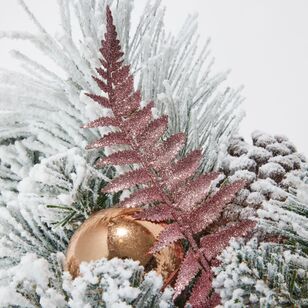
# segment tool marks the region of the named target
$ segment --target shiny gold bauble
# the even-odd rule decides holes
[[[181,244],[174,244],[153,255],[148,253],[157,238],[159,233],[164,229],[165,225],[141,220],[135,220],[132,216],[141,209],[129,209],[113,208],[99,211],[87,219],[80,227],[72,237],[67,251],[66,262],[66,268],[74,278],[79,275],[79,264],[84,261],[88,262],[104,258],[110,259],[115,257],[122,258],[130,258],[139,262],[144,266],[146,270],[155,270],[164,277],[165,282],[169,282],[177,271],[180,263],[183,257],[183,250]]]

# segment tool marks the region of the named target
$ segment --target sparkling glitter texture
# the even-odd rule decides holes
[[[161,195],[159,191],[156,187],[147,187],[147,188],[139,190],[134,193],[129,197],[125,199],[121,202],[119,204],[120,207],[139,207],[143,205],[149,204],[153,202],[163,201]]]
[[[211,284],[212,279],[211,262],[226,245],[232,236],[245,235],[253,226],[253,222],[243,222],[228,227],[228,222],[223,222],[228,228],[221,230],[219,226],[219,219],[224,208],[228,206],[238,191],[246,185],[242,182],[225,185],[213,195],[209,196],[212,181],[218,177],[219,173],[213,173],[202,175],[197,174],[202,155],[201,150],[195,150],[183,157],[179,154],[185,144],[186,138],[184,133],[178,133],[167,138],[165,134],[168,126],[168,117],[164,115],[154,120],[151,110],[155,103],[150,102],[142,108],[140,104],[142,99],[139,91],[134,91],[134,79],[130,72],[130,66],[123,63],[123,55],[110,9],[107,6],[107,28],[100,52],[102,56],[100,60],[102,67],[97,69],[98,77],[93,77],[102,91],[103,95],[86,94],[91,98],[105,108],[109,108],[114,117],[100,118],[91,122],[83,127],[88,128],[106,126],[116,129],[105,135],[100,139],[89,144],[88,149],[110,146],[125,145],[127,149],[116,152],[99,160],[97,164],[100,168],[106,164],[117,165],[134,164],[134,169],[115,178],[103,188],[102,193],[111,193],[118,192],[124,189],[131,189],[135,192],[117,205],[127,209],[131,207],[144,207],[144,211],[136,213],[136,219],[146,219],[150,221],[165,222],[169,224],[154,241],[151,235],[145,235],[140,245],[149,248],[152,253],[162,251],[171,245],[185,239],[190,247],[183,262],[180,267],[178,276],[175,283],[175,297],[180,296],[183,290],[188,287],[199,272],[201,272],[191,290],[190,303],[195,307],[211,307],[219,302],[219,297],[213,292]],[[120,229],[116,226],[114,231],[107,236],[112,236],[113,246],[120,251],[122,244],[120,237],[124,238],[131,234],[130,230],[121,225]],[[131,245],[123,245],[123,257],[127,256],[134,252],[134,244],[132,240]],[[145,234],[140,226],[135,226],[140,232]],[[203,237],[200,242],[201,232]]]
[[[206,259],[210,261],[219,254],[221,253],[228,243],[231,237],[241,237],[246,236],[253,226],[255,222],[251,221],[242,221],[236,225],[221,230],[213,234],[207,235],[201,238],[200,242],[200,246],[201,246],[204,252]]]
[[[197,262],[196,257],[192,249],[189,249],[189,250],[186,254],[185,258],[182,263],[181,268],[178,275],[175,288],[175,292],[174,296],[176,297],[179,296],[186,287],[190,282],[197,274],[201,269],[201,265]]]
[[[184,238],[184,236],[181,231],[180,226],[176,223],[172,223],[167,226],[165,230],[163,230],[160,234],[160,241],[156,242],[154,246],[153,246],[149,252],[154,253],[159,251],[165,247],[179,240]]]
[[[239,190],[245,187],[246,183],[244,181],[240,181],[227,185],[226,185],[219,189],[214,195],[210,197],[198,208],[193,212],[187,215],[194,223],[192,227],[193,232],[196,233],[200,232],[217,220],[220,216],[225,207],[228,206]]]

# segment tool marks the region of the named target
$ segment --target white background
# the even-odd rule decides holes
[[[191,0],[187,1],[177,0],[161,0],[167,8],[166,15],[166,28],[177,32],[188,13],[199,13],[199,31],[203,43],[208,37],[212,37],[211,50],[216,59],[215,71],[232,69],[228,81],[229,85],[237,87],[243,84],[245,86],[243,94],[246,98],[244,105],[247,115],[241,126],[241,132],[247,140],[254,129],[262,130],[272,134],[286,134],[295,144],[300,151],[308,154],[308,139],[306,135],[308,124],[306,124],[307,115],[308,91],[308,0]],[[35,29],[18,5],[16,0],[0,0],[0,31],[7,30],[19,30],[30,31]],[[26,2],[36,14],[49,31],[55,32],[59,22],[56,0],[26,0]],[[0,67],[15,67],[8,53],[10,47],[17,47],[24,43],[12,43],[3,39],[0,43]],[[140,12],[146,0],[135,0],[136,11]]]

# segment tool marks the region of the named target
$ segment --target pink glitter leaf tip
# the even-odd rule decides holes
[[[174,289],[175,289],[174,298],[177,298],[188,285],[201,269],[201,265],[199,264],[198,260],[195,256],[193,251],[190,249],[186,254],[186,255],[180,267],[179,273],[176,281]]]

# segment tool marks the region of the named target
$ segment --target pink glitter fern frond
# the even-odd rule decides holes
[[[194,308],[211,308],[209,305],[210,298],[210,294],[212,290],[212,281],[211,283],[212,278],[210,273],[205,271],[202,271],[201,275],[194,286],[188,301]]]
[[[196,209],[190,216],[193,222],[192,229],[194,233],[200,232],[217,220],[220,216],[225,207],[228,206],[235,196],[238,191],[246,186],[246,184],[244,181],[240,181],[227,185],[226,185],[219,189],[219,191],[205,201],[203,205]]]
[[[178,224],[176,223],[172,223],[167,226],[164,230],[160,232],[159,237],[159,238],[154,245],[150,250],[150,253],[155,253],[159,251],[165,247],[168,246],[181,239],[184,239],[185,237],[182,233],[180,228]]]
[[[93,94],[86,93],[85,95],[89,97],[93,100],[98,103],[103,107],[107,108],[111,108],[111,105],[109,100],[105,97]]]
[[[141,207],[144,205],[151,204],[149,203],[155,202],[153,201],[159,202],[163,201],[162,197],[160,193],[156,187],[146,187],[148,188],[141,189],[135,192],[130,196],[119,203],[118,206],[127,208],[128,207]],[[156,207],[152,208],[156,210]]]
[[[146,220],[154,222],[167,222],[171,220],[173,220],[173,209],[168,206],[169,205],[159,204],[161,205],[154,206],[149,209],[142,211],[137,214],[136,214],[135,218],[138,219]]]
[[[193,151],[185,157],[176,162],[174,165],[164,171],[163,174],[165,178],[165,183],[166,187],[170,190],[175,190],[178,186],[180,184],[184,182],[189,178],[194,175],[198,168],[201,160],[201,151],[197,150],[196,150],[194,151]]]
[[[124,174],[119,176],[109,183],[103,188],[102,192],[107,193],[112,193],[120,191],[124,189],[127,189],[139,184],[145,184],[151,180],[151,179],[148,173],[145,169],[137,169]]]
[[[139,138],[137,136],[137,142],[141,148],[146,149],[152,146],[162,137],[167,128],[168,123],[168,119],[166,115],[162,117],[152,121],[145,130]]]
[[[140,159],[138,155],[135,151],[129,150],[125,150],[127,151],[122,151],[111,154],[109,156],[99,159],[97,163],[96,164],[97,167],[101,167],[108,164],[112,165],[116,165],[135,164],[140,163]]]
[[[201,266],[198,260],[198,256],[197,258],[194,253],[191,249],[186,253],[186,255],[180,267],[179,273],[174,287],[175,291],[174,296],[174,298],[177,298],[189,284],[191,281],[198,273],[201,269]]]
[[[110,9],[107,5],[106,13],[107,21],[106,30],[100,51],[101,57],[100,62],[102,66],[96,69],[98,75],[93,77],[103,94],[85,94],[104,108],[109,109],[111,117],[102,117],[84,125],[84,128],[93,128],[105,126],[114,128],[115,130],[90,143],[86,148],[93,149],[108,147],[113,147],[113,154],[102,158],[97,162],[97,166],[101,167],[107,164],[116,165],[134,164],[132,170],[117,176],[102,189],[102,193],[115,193],[127,189],[132,189],[133,193],[117,205],[121,207],[145,207],[134,218],[166,223],[166,227],[159,235],[149,253],[155,253],[177,241],[184,240],[189,247],[178,274],[175,285],[175,297],[181,296],[182,292],[195,280],[189,300],[193,307],[214,307],[219,301],[219,296],[212,291],[212,281],[211,260],[217,256],[233,236],[244,236],[255,224],[251,222],[242,222],[222,231],[210,231],[209,227],[216,223],[225,207],[228,206],[238,191],[246,185],[243,181],[224,186],[216,193],[209,196],[212,181],[216,179],[219,174],[215,172],[203,175],[198,175],[198,170],[202,155],[200,150],[196,150],[183,157],[180,153],[186,142],[186,136],[182,132],[167,137],[168,117],[164,115],[154,120],[152,115],[153,101],[141,108],[141,92],[134,89],[134,79],[130,71],[130,66],[125,63]],[[118,145],[125,145],[125,150],[121,147],[117,148]]]
[[[158,169],[156,170],[160,170],[171,163],[176,157],[185,144],[186,138],[185,134],[181,133],[176,134],[170,137],[156,148],[152,151],[153,156],[152,167]]]
[[[249,220],[247,221],[243,221],[233,226],[224,229],[213,234],[207,235],[201,238],[200,243],[201,248],[202,246],[203,253],[209,262],[215,257],[222,252],[222,250],[226,247],[232,237],[242,237],[247,235],[247,233],[251,231],[255,224],[255,222]]]
[[[127,145],[129,144],[129,140],[127,138],[125,133],[121,132],[111,132],[109,133],[100,139],[93,142],[88,145],[87,148],[88,149],[100,148],[108,146],[117,145]]]
[[[185,185],[184,189],[182,188],[179,195],[179,203],[176,205],[184,211],[190,211],[194,209],[194,206],[200,202],[207,197],[209,192],[210,186],[213,180],[215,180],[219,175],[218,171],[202,175],[195,179],[190,181]]]
[[[119,125],[118,121],[113,117],[101,117],[82,126],[82,128],[90,128],[111,126],[118,127]]]

